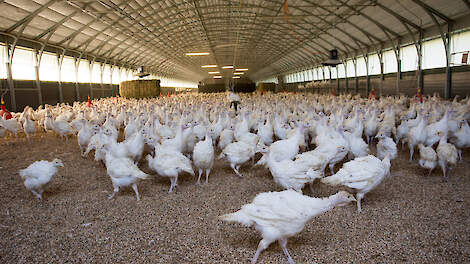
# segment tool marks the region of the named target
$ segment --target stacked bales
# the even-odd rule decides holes
[[[257,90],[259,92],[275,92],[276,84],[271,82],[267,83],[258,83]]]
[[[137,98],[135,99],[145,98],[158,97],[160,94],[160,80],[152,79],[154,80],[139,80],[125,81],[120,83],[119,90],[120,95],[125,98]]]
[[[234,92],[247,93],[251,93],[256,91],[256,84],[252,82],[246,82],[248,83],[242,82],[237,82],[234,87]]]

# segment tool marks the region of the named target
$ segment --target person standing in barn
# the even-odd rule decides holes
[[[236,113],[237,113],[239,103],[240,104],[241,104],[240,100],[241,100],[239,95],[231,91],[229,91],[228,98],[230,102],[230,108],[232,108],[232,104]]]
[[[239,103],[240,104],[241,104],[241,100],[240,96],[236,93],[234,91],[234,83],[232,82],[230,82],[229,87],[228,99],[230,102],[230,107],[228,108],[232,108],[232,104],[233,105],[235,112],[236,114],[237,112]]]

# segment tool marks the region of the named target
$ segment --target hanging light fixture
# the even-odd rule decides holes
[[[338,50],[334,49],[329,51],[329,59],[321,64],[325,66],[330,66],[335,67],[339,64],[341,64],[341,62],[338,58]]]
[[[211,54],[208,52],[190,52],[185,54],[187,56],[206,56]]]

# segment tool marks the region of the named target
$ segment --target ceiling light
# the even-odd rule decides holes
[[[223,77],[221,76],[213,76],[214,79],[221,79]]]
[[[237,46],[237,44],[233,43],[231,44],[223,44],[217,45],[213,48],[223,48],[228,47]]]
[[[212,71],[207,73],[211,74],[218,74],[221,72],[217,71]]]
[[[217,68],[217,65],[204,65],[202,66],[200,67],[202,68]]]
[[[245,73],[243,72],[235,72],[232,74],[237,75],[242,75]]]
[[[223,66],[222,69],[233,69],[233,66]]]
[[[189,53],[184,54],[187,56],[203,56],[210,55],[210,53],[208,52],[191,52]]]
[[[236,71],[248,71],[248,68],[237,68]]]
[[[240,76],[234,76],[231,78],[236,79],[240,79]]]

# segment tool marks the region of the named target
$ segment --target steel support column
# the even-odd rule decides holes
[[[340,86],[340,82],[338,70],[339,66],[337,66],[336,69],[336,75],[337,79],[336,77],[337,85],[337,91],[339,95],[341,93]]]
[[[65,52],[65,49],[62,54],[57,53],[58,72],[58,84],[59,98],[59,102],[62,103],[63,103],[63,91],[61,74],[62,68],[62,64]]]
[[[113,72],[115,68],[115,67],[114,63],[112,66],[111,64],[110,71],[110,79],[109,88],[111,91],[111,96],[114,96],[115,94],[113,84]]]
[[[10,46],[7,41],[5,48],[5,52],[7,56],[7,59],[5,64],[7,72],[7,80],[9,88],[10,96],[11,110],[16,112],[16,102],[15,89],[12,74],[12,70],[11,66],[14,52],[15,51],[10,48]]]
[[[354,93],[357,94],[359,90],[359,82],[357,72],[357,60],[355,56],[352,60],[353,60],[354,69],[355,81],[355,88]]]
[[[370,92],[370,83],[369,66],[369,55],[367,54],[364,56],[366,68],[366,96],[368,96]]]
[[[402,75],[401,68],[402,70],[401,63],[402,63],[401,60],[400,55],[401,57],[400,44],[401,43],[398,43],[396,53],[395,51],[397,62],[397,70],[396,87],[396,94],[398,95],[400,92],[400,80],[402,79]]]
[[[383,52],[381,48],[377,53],[379,58],[380,72],[380,81],[379,96],[382,96],[383,91],[384,77],[384,69],[383,56]]]
[[[92,80],[92,74],[94,61],[95,59],[88,61],[89,71],[89,75],[90,81],[89,79],[90,90],[89,97],[90,95],[91,99],[94,99],[93,89]]]
[[[331,91],[332,89],[334,92],[334,88],[332,84],[332,77],[331,70],[331,66],[328,66],[329,74],[329,85],[330,89],[329,89],[331,93]]]
[[[80,61],[82,54],[81,56],[81,53],[79,57],[74,57],[74,61],[75,79],[75,91],[76,101],[80,101],[80,94],[79,92],[80,88],[78,80],[78,72]]]
[[[101,63],[100,68],[100,82],[101,92],[101,96],[102,98],[105,97],[104,90],[105,90],[104,88],[104,84],[103,80],[104,70],[106,64],[106,60],[104,63]]]
[[[40,82],[40,78],[39,74],[40,70],[40,65],[41,57],[39,52],[36,48],[32,51],[34,52],[33,56],[34,62],[35,80],[35,84],[37,89],[38,95],[38,101],[39,105],[42,105],[43,104],[42,93]]]
[[[345,73],[345,90],[346,94],[349,93],[349,84],[347,72],[347,62],[345,61],[344,60],[343,65]]]
[[[418,61],[417,76],[417,85],[418,91],[424,92],[423,87],[424,89],[424,78],[422,69],[423,47],[422,45],[423,33],[424,32],[420,31],[419,36],[417,48]]]
[[[444,42],[446,54],[446,77],[445,94],[445,98],[449,100],[452,96],[452,78],[451,57],[451,45],[450,47],[451,39],[451,35],[452,25],[449,23],[447,26],[447,31],[445,35],[445,42]]]

